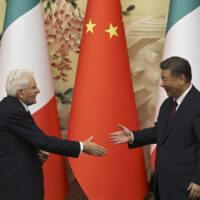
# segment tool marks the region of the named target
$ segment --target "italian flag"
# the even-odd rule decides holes
[[[170,3],[166,36],[163,55],[163,60],[164,60],[172,56],[177,56],[182,57],[186,59],[190,62],[192,69],[192,76],[193,74],[192,82],[200,91],[200,0],[171,0]],[[164,100],[167,96],[163,88],[160,88],[158,97],[155,120],[156,121],[160,106]],[[155,145],[153,145],[151,151],[151,158],[154,166],[155,154]]]
[[[61,136],[59,126],[56,107],[55,97],[50,66],[48,51],[41,7],[41,4],[39,0],[7,0],[7,5],[4,26],[0,50],[0,99],[6,96],[5,87],[6,78],[9,72],[14,69],[25,68],[34,72],[34,76],[41,93],[39,94],[37,99],[38,103],[30,107],[30,110],[37,124],[46,134],[59,137]],[[63,200],[67,193],[67,185],[64,158],[60,156],[50,155],[48,161],[43,165],[44,169],[45,196],[45,200]]]

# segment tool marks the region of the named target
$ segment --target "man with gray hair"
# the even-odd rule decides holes
[[[91,137],[83,142],[64,140],[59,139],[55,137],[45,135],[38,127],[34,121],[28,110],[28,106],[36,103],[36,96],[40,91],[37,86],[32,72],[25,70],[14,70],[8,75],[6,83],[6,91],[8,96],[3,99],[0,103],[0,187],[0,200],[11,200],[15,199],[20,200],[40,200],[44,199],[43,179],[43,175],[41,163],[41,158],[44,162],[45,153],[39,153],[40,149],[57,154],[63,155],[63,156],[78,157],[83,151],[84,153],[96,156],[105,156],[106,152],[104,148],[96,144],[91,142],[92,138]]]

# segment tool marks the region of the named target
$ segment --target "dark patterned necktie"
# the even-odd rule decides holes
[[[174,116],[176,112],[176,109],[178,105],[176,100],[173,101],[173,102],[171,111],[168,119],[168,123],[171,121]]]

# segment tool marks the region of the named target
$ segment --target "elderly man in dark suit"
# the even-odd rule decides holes
[[[129,148],[133,148],[153,143],[157,143],[157,147],[155,169],[155,177],[156,183],[155,200],[179,200],[200,199],[200,93],[191,83],[192,78],[190,65],[188,61],[179,57],[172,57],[167,59],[160,64],[161,72],[161,85],[165,90],[168,96],[161,106],[160,109],[157,121],[153,127],[137,131],[132,132],[125,127],[120,125],[121,131],[110,134],[110,140],[116,144],[119,144],[129,142]]]
[[[58,139],[58,138],[45,135],[37,126],[28,110],[28,106],[36,103],[36,95],[40,92],[37,86],[32,72],[24,70],[14,70],[8,76],[6,84],[6,89],[8,96],[3,99],[0,103],[0,200],[41,200],[44,198],[43,183],[43,175],[40,157],[45,161],[44,154],[40,155],[39,151],[40,149],[65,156],[78,157],[82,151],[88,154],[96,156],[104,156],[106,153],[104,148],[96,144],[91,142],[91,137],[83,142],[70,141]]]

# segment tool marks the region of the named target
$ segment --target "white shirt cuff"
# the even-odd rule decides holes
[[[130,142],[129,143],[129,144],[133,144],[134,140],[134,136],[132,132],[131,134],[132,138]]]
[[[78,142],[80,143],[80,150],[79,157],[83,151],[83,143],[82,142]]]

